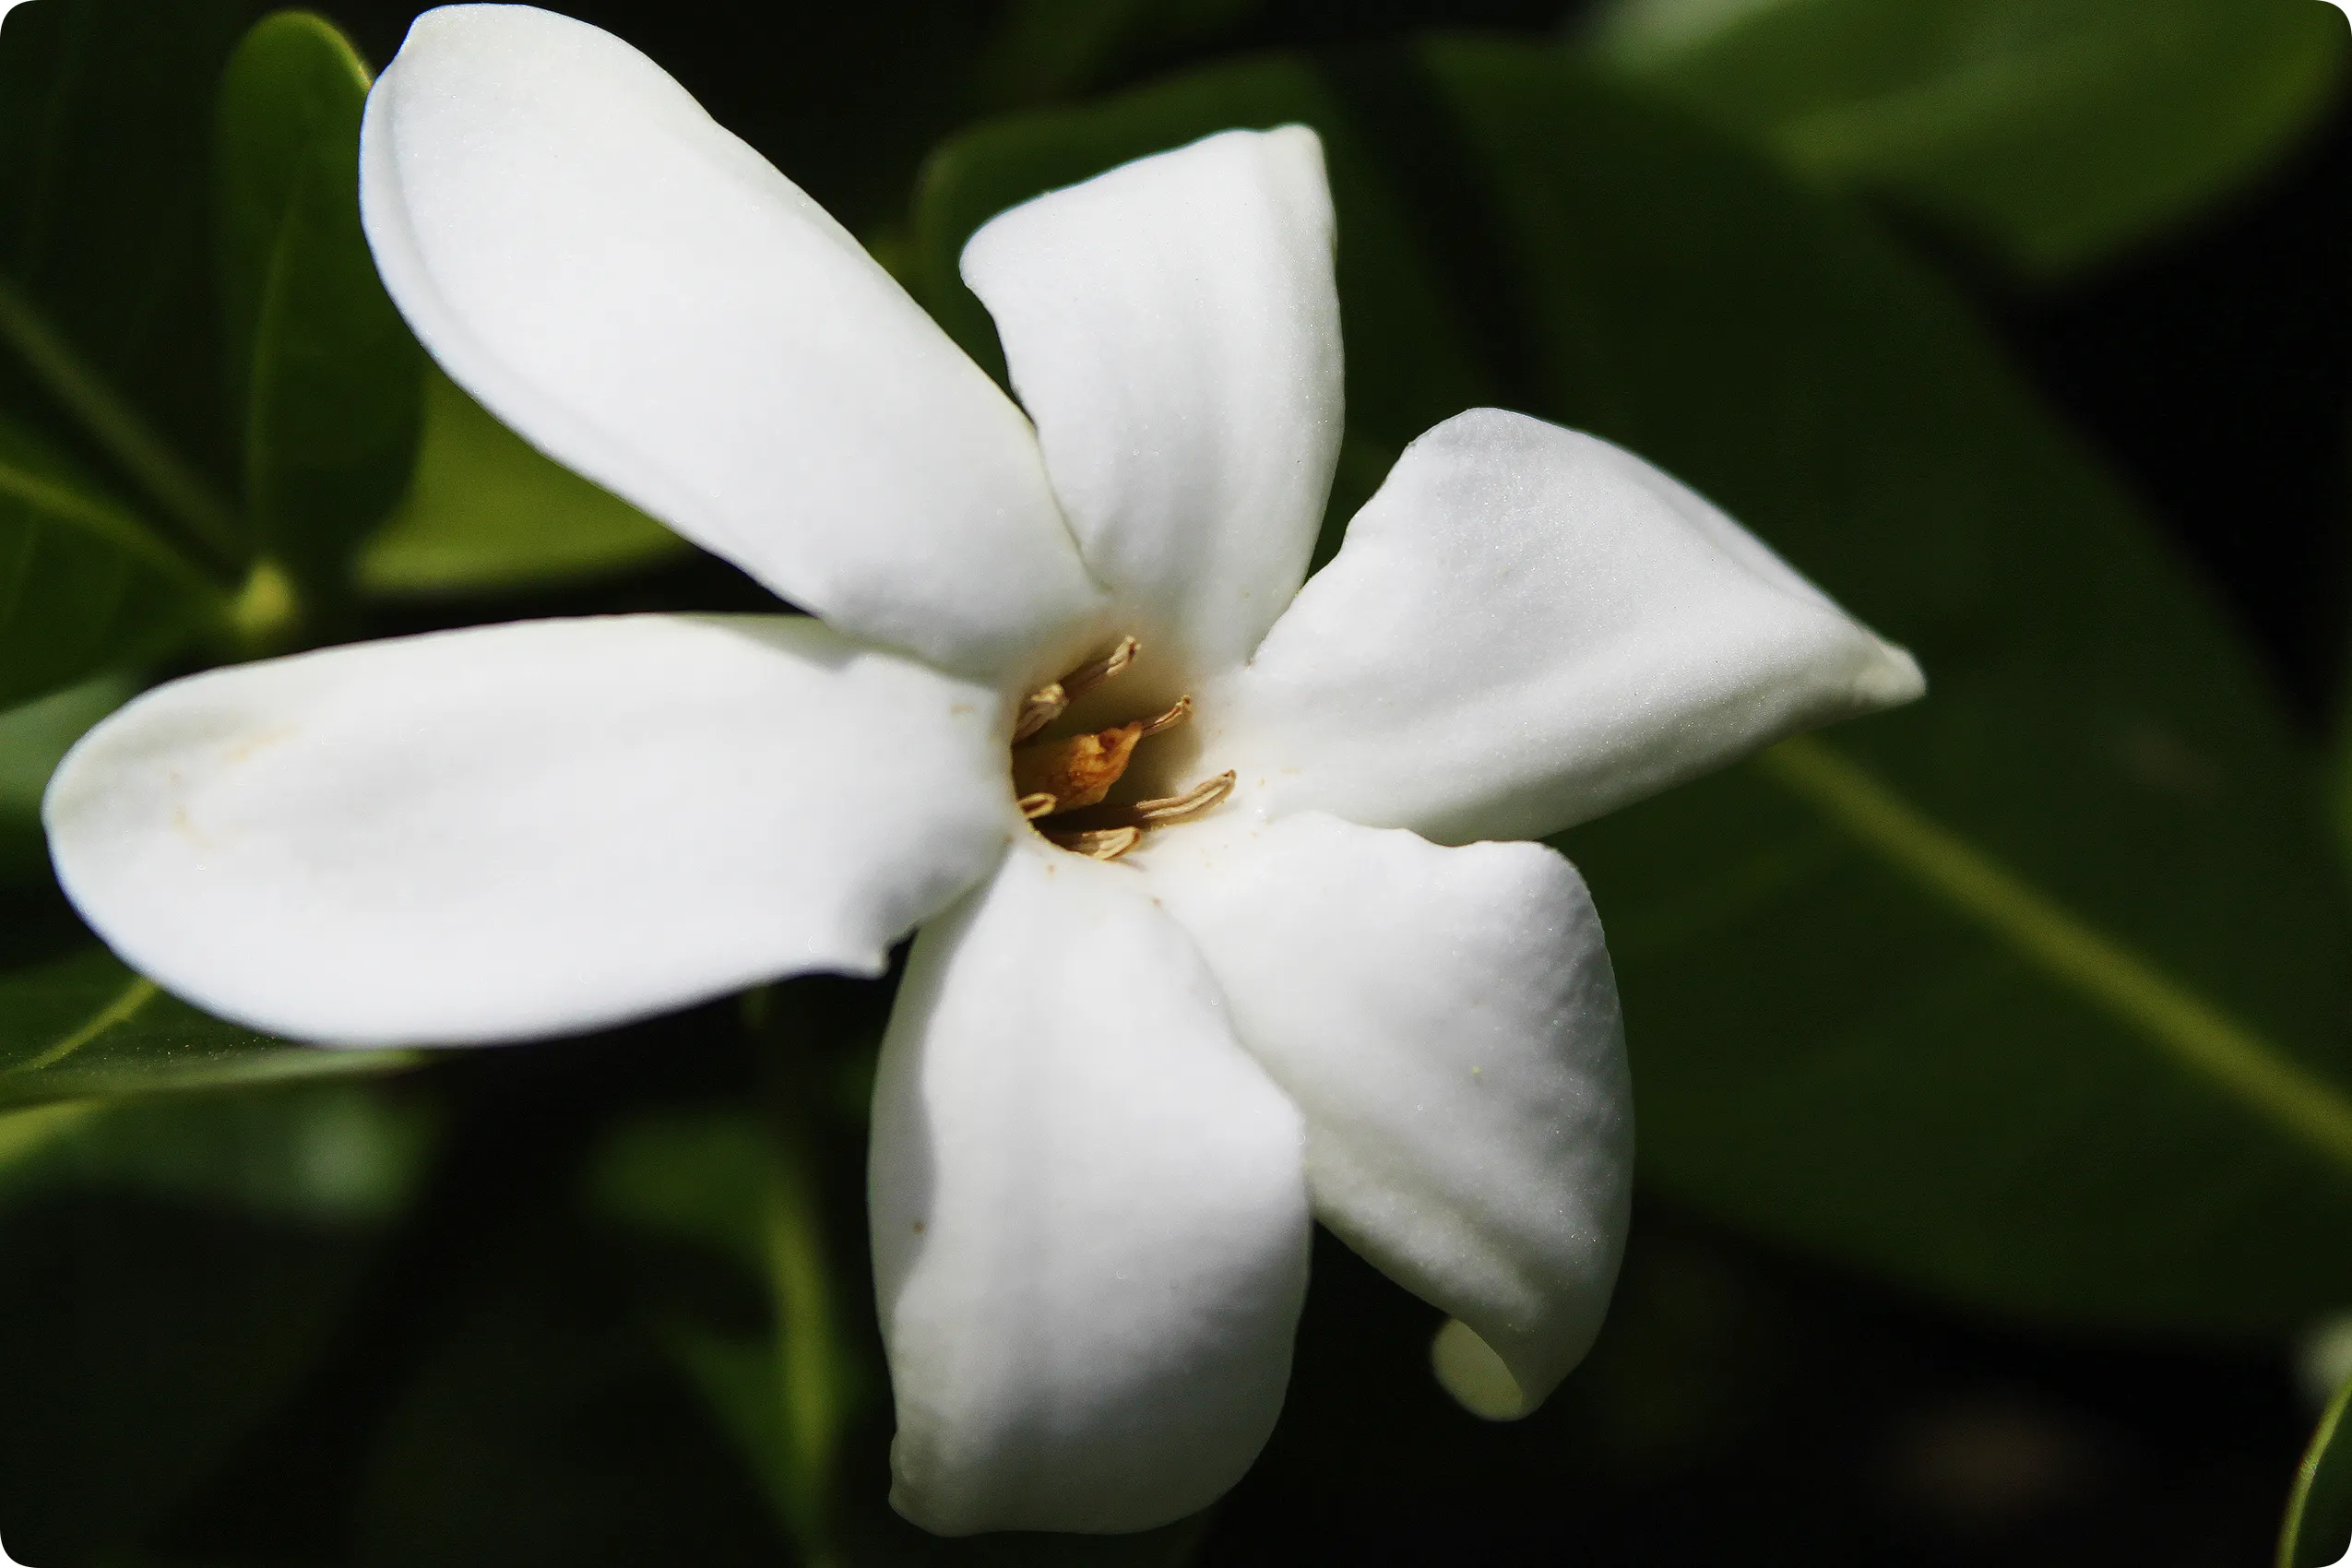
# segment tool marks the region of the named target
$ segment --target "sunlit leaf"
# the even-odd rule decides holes
[[[362,231],[358,202],[358,136],[371,75],[348,41],[326,19],[291,10],[266,18],[245,38],[221,77],[216,125],[217,239],[229,386],[241,427],[245,505],[259,546],[278,557],[314,600],[343,592],[350,554],[400,498],[416,449],[422,354],[380,282]]]
[[[1882,192],[2040,276],[2073,271],[2211,204],[2290,145],[2322,113],[2343,77],[2344,21],[2317,0],[1620,0],[1601,16],[1595,38],[1603,58],[1702,113],[1758,137],[1801,174],[1831,184]]]
[[[661,561],[686,549],[679,536],[618,497],[544,457],[505,426],[434,366],[428,365],[424,386],[423,432],[410,489],[391,521],[367,541],[357,568],[362,588],[385,595],[434,595],[509,588],[622,570]]]
[[[135,1096],[398,1070],[415,1064],[415,1055],[396,1051],[330,1051],[290,1044],[210,1017],[163,992],[101,949],[92,948],[0,976],[0,1108],[98,1097]]]
[[[1648,1180],[1764,1231],[2012,1313],[2151,1329],[2274,1330],[2352,1298],[2352,1254],[2333,1241],[2352,1224],[2352,930],[2316,813],[2313,774],[2244,647],[2115,484],[2054,424],[1944,287],[1842,208],[1800,194],[1761,163],[1540,50],[1455,43],[1430,55],[1482,163],[1536,366],[1535,410],[1643,451],[1722,503],[1867,620],[1915,649],[1930,683],[1917,707],[1811,738],[1568,836],[1607,919],[1626,1000]]]

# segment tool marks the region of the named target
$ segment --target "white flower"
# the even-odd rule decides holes
[[[1625,1225],[1632,1114],[1613,980],[1587,892],[1563,858],[1526,842],[1799,729],[1917,695],[1918,672],[1696,494],[1617,448],[1515,414],[1475,410],[1413,445],[1325,570],[1301,589],[1342,426],[1332,216],[1316,137],[1301,127],[1216,136],[1015,208],[973,237],[963,269],[999,325],[1026,418],[822,211],[634,50],[593,28],[526,7],[462,6],[422,17],[369,101],[362,149],[366,228],[393,296],[441,365],[522,434],[822,618],[624,617],[474,628],[211,671],[151,692],[89,735],[57,773],[46,808],[60,878],[87,918],[133,965],[206,1008],[278,1033],[338,1044],[482,1041],[586,1030],[812,969],[873,975],[920,921],[875,1092],[871,1199],[874,1263],[898,1408],[895,1502],[932,1530],[1143,1528],[1204,1506],[1242,1474],[1271,1429],[1285,1386],[1313,1216],[1491,1346],[1532,1405],[1584,1354],[1606,1306]],[[1065,717],[1102,728],[1087,754],[1005,748],[1053,706],[1048,683],[1133,636],[1141,653]],[[1089,792],[1134,744],[1123,806],[1024,820]]]

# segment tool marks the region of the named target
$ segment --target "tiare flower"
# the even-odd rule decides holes
[[[1302,127],[1217,135],[1008,210],[972,237],[962,268],[1003,335],[1016,407],[828,216],[638,53],[597,29],[525,6],[459,6],[426,14],[372,93],[362,144],[365,228],[392,296],[440,365],[517,432],[814,614],[618,617],[497,625],[330,649],[196,675],[150,692],[89,734],[54,777],[46,814],[60,880],[94,928],[146,975],[220,1016],[324,1045],[466,1044],[589,1030],[812,970],[873,976],[920,924],[883,1051],[873,1121],[872,1241],[897,1412],[894,1503],[932,1530],[1145,1528],[1205,1506],[1248,1468],[1281,1405],[1314,1218],[1478,1336],[1532,1408],[1584,1354],[1602,1319],[1625,1232],[1633,1122],[1618,1004],[1598,919],[1574,867],[1535,838],[1794,731],[1918,695],[1918,671],[1700,496],[1618,447],[1516,414],[1478,409],[1440,424],[1407,450],[1330,564],[1303,585],[1342,430],[1333,215],[1316,137]]]

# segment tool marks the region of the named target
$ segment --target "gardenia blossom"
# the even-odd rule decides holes
[[[1598,920],[1548,835],[1792,731],[1916,696],[1918,671],[1692,490],[1603,441],[1491,409],[1447,420],[1408,449],[1331,564],[1304,584],[1343,424],[1333,215],[1316,137],[1302,127],[1217,135],[1008,210],[972,237],[962,269],[1001,331],[1016,407],[823,211],[636,51],[596,29],[528,7],[464,5],[426,14],[372,93],[362,144],[365,228],[394,300],[445,371],[527,438],[814,613],[808,617],[647,615],[491,626],[337,648],[204,673],[152,691],[89,734],[57,772],[45,809],[60,879],[84,915],[133,966],[211,1012],[283,1035],[338,1046],[501,1041],[594,1029],[812,970],[873,976],[918,924],[874,1090],[870,1206],[879,1303],[897,1399],[894,1503],[932,1530],[1144,1528],[1206,1505],[1248,1468],[1279,1410],[1315,1219],[1479,1336],[1532,1407],[1585,1353],[1603,1315],[1626,1227],[1633,1123],[1618,1005]]]

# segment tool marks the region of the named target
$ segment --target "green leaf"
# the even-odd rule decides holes
[[[1618,68],[1772,148],[1792,170],[1830,185],[1880,192],[1994,250],[2025,274],[2051,277],[2077,270],[2206,208],[2274,160],[2322,113],[2343,76],[2344,22],[2326,6],[2300,0],[1616,0],[1597,27],[1598,52]]]
[[[12,706],[108,670],[157,658],[186,639],[198,625],[219,612],[220,599],[207,580],[48,444],[0,413],[0,706]]]
[[[1140,156],[1171,148],[1223,129],[1305,123],[1322,135],[1342,236],[1337,266],[1346,343],[1349,427],[1375,445],[1396,449],[1436,420],[1492,398],[1491,383],[1465,348],[1459,317],[1442,293],[1389,180],[1326,83],[1304,62],[1286,56],[1266,56],[1170,79],[1087,108],[1035,113],[995,122],[945,142],[928,163],[914,211],[919,298],[980,363],[1001,371],[1003,357],[984,306],[960,283],[956,263],[968,235],[998,211]]]
[[[30,1564],[151,1562],[136,1547],[189,1500],[299,1384],[366,1277],[380,1240],[373,1227],[262,1218],[117,1193],[57,1193],[0,1211],[0,1245],[11,1265],[0,1284],[0,1378],[8,1389],[9,1420],[0,1424],[0,1512],[8,1552]]]
[[[771,1131],[742,1116],[671,1117],[641,1122],[623,1130],[600,1159],[596,1180],[605,1211],[641,1229],[690,1241],[730,1256],[765,1283],[775,1324],[766,1340],[744,1341],[692,1323],[674,1324],[664,1336],[673,1354],[753,1465],[779,1515],[811,1560],[823,1560],[831,1550],[838,1450],[857,1381],[843,1361],[838,1312],[826,1255],[814,1164],[802,1107],[787,1127]]]
[[[225,569],[240,564],[247,550],[241,526],[224,496],[236,472],[232,434],[222,418],[208,216],[212,96],[223,62],[267,0],[44,0],[13,14],[0,41],[0,409],[80,442],[114,464],[183,540],[205,550]]]
[[[1765,1233],[2009,1313],[2147,1330],[2276,1331],[2352,1296],[2352,925],[2316,811],[2313,771],[2245,648],[2123,493],[2052,421],[1942,283],[1838,204],[1806,196],[1756,159],[1545,51],[1458,42],[1429,54],[1484,171],[1537,377],[1533,410],[1619,440],[1699,486],[1861,616],[1918,653],[1931,688],[1915,707],[1805,741],[1567,836],[1608,922],[1626,1003],[1647,1181]]]
[[[312,600],[347,593],[350,557],[399,501],[416,449],[422,356],[379,279],[360,223],[357,142],[371,75],[346,38],[322,17],[289,10],[267,18],[249,33],[222,75],[217,107],[218,268],[232,403],[241,420],[247,517],[262,549],[282,561]]]
[[[1116,67],[1134,55],[1209,37],[1243,21],[1258,9],[1263,0],[1015,0],[977,68],[978,98],[990,105],[1009,107],[1054,100],[1095,87]]]
[[[417,1186],[434,1125],[424,1109],[348,1085],[315,1085],[101,1106],[86,1101],[0,1115],[0,1248],[11,1264],[0,1284],[0,1379],[9,1390],[9,1419],[0,1435],[0,1511],[9,1549],[36,1562],[152,1561],[123,1555],[205,1480],[299,1378],[364,1273],[380,1238]]]
[[[0,883],[36,882],[47,876],[49,865],[40,804],[50,777],[68,748],[93,725],[125,702],[138,688],[130,677],[111,672],[0,713]]]
[[[435,595],[498,590],[639,567],[682,552],[685,542],[660,523],[529,446],[430,363],[424,382],[422,434],[410,489],[389,523],[367,541],[359,562],[359,580],[364,590],[384,595]]]
[[[416,1064],[418,1056],[401,1051],[335,1051],[293,1045],[209,1017],[137,976],[103,950],[94,948],[0,976],[0,1108],[89,1098],[139,1096],[399,1070]]]
[[[2352,1402],[2352,1382],[2346,1383],[2334,1396],[2318,1425],[2299,1470],[2290,1498],[2278,1547],[2275,1568],[2332,1568],[2348,1553],[2347,1541],[2352,1541],[2352,1431],[2346,1431],[2345,1416]]]
[[[421,1179],[437,1128],[422,1105],[398,1103],[358,1084],[325,1082],[240,1092],[103,1102],[72,1101],[0,1114],[0,1204],[19,1204],[33,1194],[66,1190],[131,1193],[290,1219],[323,1222],[389,1220],[402,1210]]]

